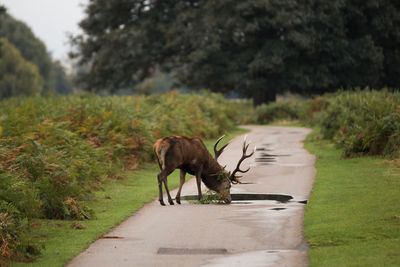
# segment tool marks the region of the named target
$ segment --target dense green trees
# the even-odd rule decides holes
[[[7,39],[0,38],[0,99],[17,95],[32,95],[39,94],[42,89],[43,81],[36,65],[24,59],[19,50],[12,45]]]
[[[25,69],[29,64],[31,71],[33,66],[24,61],[30,62],[39,70],[38,74],[41,81],[30,85],[25,81],[31,78],[20,76],[22,72],[14,72],[20,67],[2,69],[1,77],[10,77],[15,76],[15,80],[16,84],[12,85],[13,88],[20,88],[17,90],[10,90],[10,84],[11,80],[8,81],[8,87],[0,87],[2,97],[11,96],[15,94],[27,94],[30,92],[40,92],[45,95],[56,93],[65,93],[71,91],[71,86],[65,74],[64,70],[60,64],[52,61],[51,57],[48,53],[44,43],[35,36],[28,25],[14,18],[6,12],[5,8],[0,6],[0,37],[3,41],[7,40],[7,52],[11,45],[13,54],[18,54],[18,58],[11,59],[17,62],[25,62]],[[4,59],[3,56],[10,56],[5,53],[0,58],[0,63],[3,66],[9,64],[10,57]],[[22,83],[33,88],[20,89]],[[36,88],[40,83],[40,89]]]
[[[0,36],[5,38],[9,40],[21,53],[26,60],[28,60],[38,66],[40,73],[43,78],[44,82],[44,91],[48,92],[52,90],[54,85],[54,81],[52,75],[52,63],[51,59],[43,42],[36,37],[28,26],[24,23],[13,18],[9,14],[5,13],[0,15]]]
[[[174,72],[181,82],[193,88],[207,87],[213,90],[225,92],[233,89],[253,98],[258,102],[273,100],[276,93],[288,89],[303,93],[311,93],[357,86],[399,86],[400,40],[400,2],[393,0],[345,0],[337,1],[259,0],[237,1],[232,0],[214,1],[188,0],[175,1],[145,0],[118,0],[114,1],[92,0],[86,8],[87,17],[80,23],[85,34],[74,37],[81,63],[88,64],[90,71],[81,78],[89,90],[106,89],[110,91],[131,85],[151,75],[157,69]]]

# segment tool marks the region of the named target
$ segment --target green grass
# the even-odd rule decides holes
[[[12,266],[29,266],[52,267],[63,266],[75,256],[85,249],[94,241],[106,233],[113,227],[117,225],[142,207],[147,203],[154,200],[158,195],[158,188],[156,180],[156,176],[159,170],[156,164],[147,164],[140,169],[129,173],[125,179],[119,180],[111,180],[104,184],[101,190],[96,192],[91,200],[85,202],[95,212],[96,218],[91,220],[83,221],[39,220],[34,221],[34,239],[39,240],[45,246],[40,257],[36,261],[29,263],[13,263]],[[179,172],[175,171],[168,179],[169,189],[177,188],[179,179],[178,176]],[[237,129],[226,135],[224,140],[227,141],[231,139],[235,136],[245,132],[245,130]],[[215,140],[206,140],[206,145],[211,152]],[[83,226],[84,229],[75,229],[73,225]]]
[[[398,166],[381,158],[373,157],[366,157],[347,159],[343,159],[340,151],[328,142],[318,140],[315,133],[306,140],[306,147],[309,151],[317,156],[316,168],[317,174],[311,198],[307,207],[305,217],[305,235],[310,246],[309,257],[311,266],[399,266],[400,262],[400,170]]]

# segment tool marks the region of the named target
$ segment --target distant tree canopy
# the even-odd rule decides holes
[[[4,38],[18,50],[24,59],[36,65],[43,80],[41,90],[42,94],[47,94],[56,92],[63,86],[58,83],[60,81],[59,76],[65,76],[64,71],[60,65],[53,62],[43,42],[34,35],[29,26],[22,22],[17,20],[7,13],[5,9],[0,7],[0,38]],[[64,88],[61,90],[71,90],[70,87],[68,89]],[[0,61],[4,59],[0,57]]]
[[[28,26],[24,23],[13,18],[9,14],[5,13],[0,15],[0,37],[6,38],[20,51],[24,58],[30,61],[38,66],[40,73],[43,78],[45,82],[44,86],[46,91],[50,90],[53,86],[52,73],[52,63],[51,58],[48,54],[45,46],[43,42],[36,37]]]
[[[81,64],[89,65],[89,72],[82,76],[82,81],[89,90],[108,90],[112,92],[118,88],[132,85],[153,74],[156,69],[174,72],[182,83],[193,88],[209,88],[215,91],[226,92],[233,90],[254,98],[256,103],[274,100],[276,93],[289,89],[296,92],[310,94],[357,86],[384,86],[399,87],[400,81],[400,2],[396,0],[344,0],[336,1],[260,0],[238,1],[231,0],[215,1],[187,0],[174,1],[168,0],[91,0],[86,10],[86,17],[80,24],[85,34],[74,37],[74,41]]]
[[[38,94],[42,91],[43,80],[36,65],[24,59],[19,50],[15,47],[5,38],[0,38],[0,99],[12,96],[23,95],[33,95]]]

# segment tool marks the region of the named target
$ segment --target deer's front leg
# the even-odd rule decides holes
[[[196,174],[196,179],[198,191],[198,200],[201,200],[202,196],[201,187],[201,175],[202,169],[200,169]]]

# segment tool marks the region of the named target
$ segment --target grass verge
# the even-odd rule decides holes
[[[29,263],[18,263],[14,262],[11,266],[29,266],[52,267],[63,266],[75,256],[85,249],[94,241],[106,233],[113,227],[117,225],[142,207],[147,203],[154,200],[158,195],[158,189],[156,179],[156,175],[159,171],[156,164],[146,164],[139,170],[130,172],[125,179],[109,181],[103,185],[102,190],[95,192],[93,198],[86,201],[87,206],[92,209],[96,215],[94,219],[85,221],[45,220],[37,220],[33,221],[34,229],[34,239],[44,245],[43,253],[36,261]],[[176,171],[168,178],[169,189],[176,188],[179,180],[178,176],[180,172]],[[225,138],[226,141],[247,131],[240,129],[230,132]],[[211,150],[215,140],[206,140],[206,146]]]
[[[336,149],[330,142],[318,140],[315,132],[306,140],[306,147],[309,151],[317,156],[316,168],[317,174],[311,198],[307,207],[305,217],[305,235],[310,246],[309,255],[311,266],[399,266],[400,258],[400,204],[398,200],[400,184],[400,168],[391,162],[378,157],[364,157],[348,159],[343,159],[340,150]]]

